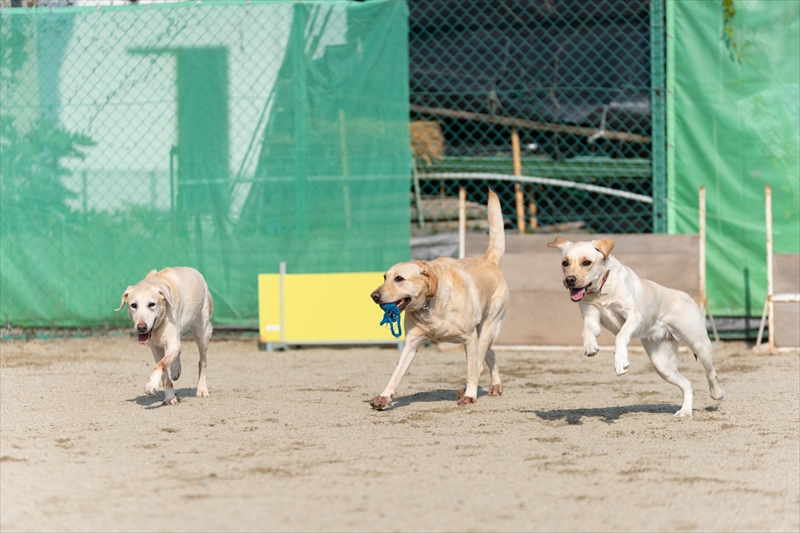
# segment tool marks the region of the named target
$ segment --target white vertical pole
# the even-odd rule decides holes
[[[715,342],[719,342],[719,336],[711,309],[707,297],[707,285],[706,268],[707,264],[706,257],[706,245],[707,241],[706,234],[706,230],[707,226],[706,221],[706,191],[705,186],[701,186],[699,194],[699,249],[700,291],[701,305],[704,322],[707,313],[710,320],[713,334]]]
[[[348,151],[346,133],[345,111],[341,108],[338,112],[340,131],[341,164],[342,170],[342,174],[345,178],[349,175],[348,160]]]
[[[461,186],[459,190],[459,243],[458,258],[461,259],[465,257],[465,245],[466,223],[466,190],[464,186]]]
[[[775,348],[774,339],[774,316],[773,289],[773,237],[772,214],[772,201],[771,186],[766,184],[765,191],[766,229],[767,259],[767,283],[768,321],[768,347],[770,352],[773,352]]]
[[[284,283],[286,272],[286,262],[280,262],[279,269],[280,293],[280,340],[281,344],[285,344],[285,320],[284,311],[285,313],[284,298],[285,295],[284,290]]]
[[[706,291],[706,191],[705,186],[701,186],[699,190],[699,256],[700,292],[701,306],[705,309],[707,300]]]

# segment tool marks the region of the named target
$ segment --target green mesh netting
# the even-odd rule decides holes
[[[733,2],[734,15],[725,20],[723,2],[668,1],[670,62],[669,164],[670,232],[696,234],[698,225],[698,190],[701,185],[707,186],[707,269],[709,302],[715,315],[759,316],[766,294],[766,263],[764,185],[771,184],[773,192],[774,253],[800,253],[800,5],[799,1],[763,2]]]
[[[215,300],[215,323],[246,324],[257,318],[257,274],[277,272],[282,260],[290,272],[378,271],[409,256],[409,189],[411,166],[408,125],[407,8],[403,1],[364,2],[211,2],[100,9],[5,9],[0,16],[2,170],[0,174],[0,319],[13,324],[74,326],[126,322],[124,313],[113,313],[126,286],[142,279],[150,269],[181,265],[197,267],[205,276]]]

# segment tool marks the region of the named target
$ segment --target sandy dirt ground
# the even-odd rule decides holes
[[[180,405],[161,407],[162,392],[151,398],[142,393],[153,363],[149,350],[130,338],[0,343],[0,530],[7,531],[785,531],[800,530],[800,378],[798,352],[756,357],[745,344],[729,343],[717,347],[715,363],[728,398],[712,401],[701,367],[689,353],[681,354],[681,369],[696,389],[692,419],[674,419],[682,395],[656,375],[643,353],[632,353],[628,375],[616,377],[610,351],[590,359],[575,350],[497,353],[506,393],[500,398],[487,397],[483,388],[476,406],[457,407],[454,395],[465,376],[465,356],[428,347],[421,351],[389,410],[373,412],[366,402],[383,389],[399,356],[394,348],[304,349],[273,353],[259,352],[253,340],[213,341],[209,353],[209,399],[195,398],[197,350],[190,339],[182,357],[184,373],[177,383]]]

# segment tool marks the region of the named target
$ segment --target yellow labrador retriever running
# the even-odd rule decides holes
[[[488,365],[491,376],[489,396],[499,396],[504,391],[494,353],[490,348],[499,332],[508,301],[509,291],[499,264],[505,250],[504,225],[498,196],[490,189],[488,201],[488,214],[490,230],[490,244],[483,258],[454,259],[446,256],[428,262],[416,261],[399,263],[391,267],[384,276],[384,282],[370,296],[378,304],[395,303],[400,310],[405,312],[406,340],[396,368],[383,392],[369,401],[372,408],[380,410],[386,407],[411,364],[421,343],[425,340],[459,343],[465,347],[467,362],[467,374],[466,387],[458,392],[458,405],[477,402],[478,382],[485,361]]]
[[[674,415],[678,417],[691,416],[693,396],[691,382],[678,372],[677,359],[679,340],[687,345],[704,367],[712,399],[721,400],[725,394],[719,385],[712,361],[712,349],[699,308],[689,295],[681,291],[667,288],[646,279],[641,279],[629,268],[623,265],[610,253],[614,246],[614,240],[608,239],[573,243],[560,237],[547,245],[562,251],[563,284],[570,292],[571,300],[579,303],[584,322],[583,335],[584,354],[593,357],[599,350],[597,340],[603,326],[616,335],[614,359],[616,375],[625,374],[629,365],[628,345],[632,337],[639,338],[657,372],[665,381],[678,387],[683,392],[684,400],[681,409]]]
[[[140,344],[150,346],[156,365],[145,387],[145,394],[154,395],[160,383],[164,386],[165,394],[164,405],[179,403],[172,383],[181,376],[181,334],[188,330],[192,331],[199,350],[199,375],[196,397],[208,397],[209,393],[206,381],[207,351],[212,332],[212,327],[209,320],[213,311],[213,302],[204,278],[197,270],[187,267],[178,267],[149,272],[145,279],[126,289],[122,296],[122,301],[118,311],[128,304],[128,315],[133,320]],[[172,380],[167,376],[166,367],[170,368]]]

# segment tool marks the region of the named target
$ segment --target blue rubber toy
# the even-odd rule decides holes
[[[395,303],[380,304],[380,306],[384,311],[384,316],[380,324],[382,326],[387,323],[390,325],[390,329],[392,334],[395,338],[399,338],[402,334],[401,323],[401,311]],[[396,321],[397,327],[397,332],[395,333],[394,325]]]

